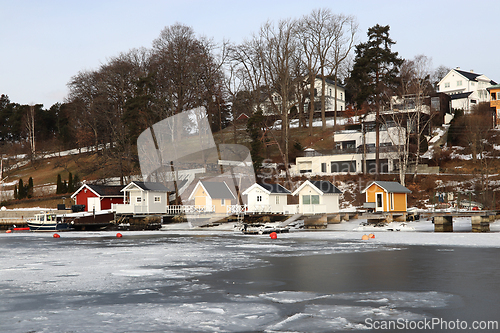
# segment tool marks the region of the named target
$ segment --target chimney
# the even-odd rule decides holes
[[[474,70],[472,69],[469,71],[472,73],[474,73]]]

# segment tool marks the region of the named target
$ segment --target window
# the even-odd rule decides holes
[[[326,169],[326,163],[321,163],[321,172],[326,173],[327,172]]]
[[[493,101],[497,99],[496,97],[496,95],[497,97],[496,92],[492,92],[491,95],[491,100],[493,100]]]
[[[343,100],[343,94],[341,91],[340,96],[340,100]]]
[[[462,86],[462,80],[458,80],[457,82],[457,86]]]
[[[342,149],[345,150],[354,150],[356,147],[356,142],[355,140],[352,140],[348,141],[342,141]]]
[[[308,205],[311,204],[316,205],[314,204],[319,204],[319,195],[304,195],[302,196],[303,200],[302,201],[304,205]]]
[[[394,210],[394,193],[390,193],[390,209],[393,210]]]
[[[344,161],[340,162],[331,162],[331,171],[332,173],[343,172],[356,172],[356,162],[354,161]]]
[[[142,197],[136,197],[136,201],[137,203],[141,203],[142,201]]]
[[[311,195],[311,204],[319,204],[319,195]]]
[[[279,204],[280,202],[280,197],[278,196],[276,196],[276,204]]]
[[[332,90],[330,87],[329,92],[329,96],[332,96]]]
[[[159,196],[155,196],[154,199],[155,204],[156,203],[160,203],[161,201],[161,197]]]
[[[257,202],[262,202],[262,196],[258,195],[257,198]]]
[[[221,206],[224,206],[225,204],[225,199],[221,199]]]
[[[444,86],[445,88],[449,88],[450,87],[450,83],[449,82],[445,82]]]

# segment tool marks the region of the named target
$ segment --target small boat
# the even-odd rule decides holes
[[[68,223],[64,222],[60,219],[59,219],[55,213],[44,211],[38,214],[35,214],[34,218],[27,221],[28,226],[30,231],[54,231],[73,230],[72,226]]]

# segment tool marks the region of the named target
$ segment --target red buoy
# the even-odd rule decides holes
[[[12,233],[12,230],[8,229],[10,230],[6,230],[6,233]]]
[[[270,234],[270,238],[273,239],[277,239],[277,233],[275,232],[271,232]]]
[[[116,236],[118,238],[120,238],[124,236],[120,233],[117,233]]]
[[[60,238],[60,235],[56,233],[54,235],[53,233],[53,238]]]

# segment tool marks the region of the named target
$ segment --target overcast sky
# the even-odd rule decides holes
[[[432,59],[433,68],[443,65],[452,68],[458,67],[484,74],[494,81],[500,82],[500,45],[498,18],[500,14],[500,0],[469,1],[459,0],[421,0],[417,1],[397,0],[354,0],[350,1],[284,0],[254,0],[250,1],[226,0],[139,0],[89,0],[83,1],[61,0],[0,0],[0,94],[7,94],[11,101],[20,104],[44,104],[45,109],[57,102],[63,102],[67,94],[67,82],[80,71],[97,69],[110,58],[134,48],[144,47],[150,48],[154,39],[158,37],[163,28],[178,22],[192,27],[197,35],[209,37],[218,43],[226,39],[237,43],[257,32],[262,24],[268,20],[275,21],[288,18],[299,18],[315,9],[329,8],[335,13],[355,16],[359,22],[358,42],[365,42],[367,29],[377,24],[390,26],[390,36],[396,43],[391,49],[407,60],[422,54]]]

